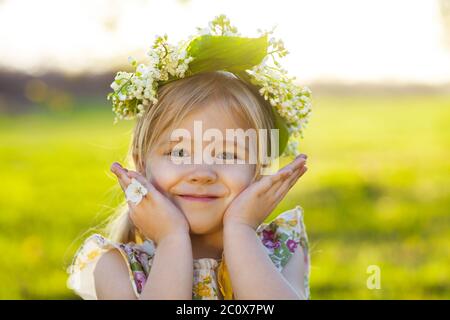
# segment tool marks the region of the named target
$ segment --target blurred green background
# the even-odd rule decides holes
[[[449,263],[450,231],[449,225],[450,184],[450,95],[400,96],[379,96],[316,96],[314,112],[305,139],[301,141],[302,151],[308,154],[309,170],[272,215],[300,203],[305,211],[305,221],[311,247],[311,291],[313,299],[327,298],[358,299],[413,299],[448,298],[450,294]],[[112,161],[123,160],[129,141],[133,122],[123,122],[113,126],[109,105],[102,101],[74,101],[73,108],[62,112],[46,111],[21,115],[1,115],[0,120],[0,162],[2,186],[0,190],[0,267],[0,298],[72,299],[76,297],[65,286],[66,277],[65,268],[80,241],[79,237],[85,230],[101,222],[121,199],[122,195],[109,171]],[[381,290],[369,290],[366,285],[368,265],[378,265],[381,270]]]
[[[268,219],[299,204],[304,210],[312,263],[310,287],[312,299],[450,299],[450,0],[383,0],[371,1],[349,0],[246,1],[234,0],[136,0],[56,1],[50,0],[28,1],[0,0],[0,216],[0,299],[78,299],[66,286],[66,269],[87,230],[100,224],[123,199],[123,194],[109,169],[112,161],[124,161],[134,122],[124,121],[113,126],[114,116],[106,96],[116,71],[125,69],[130,55],[145,63],[146,51],[156,35],[168,34],[170,44],[183,39],[224,12],[243,35],[255,36],[257,27],[267,30],[278,24],[275,36],[282,39],[290,53],[282,65],[304,85],[308,85],[313,91],[313,110],[310,123],[300,144],[302,152],[308,155],[308,171]],[[370,266],[379,266],[381,289],[368,289],[367,283]]]

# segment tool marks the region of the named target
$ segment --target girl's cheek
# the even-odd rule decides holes
[[[254,167],[250,165],[240,165],[234,164],[236,165],[230,164],[232,165],[225,165],[219,170],[223,171],[221,173],[224,182],[232,192],[232,193],[236,194],[240,192],[244,189],[250,184],[253,177],[254,171]]]
[[[171,161],[157,160],[152,160],[147,167],[147,176],[151,178],[151,182],[157,187],[159,191],[168,192],[171,186],[172,186],[178,182],[181,176],[181,167],[170,162]]]

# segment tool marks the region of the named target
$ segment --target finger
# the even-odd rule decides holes
[[[290,186],[296,182],[299,178],[306,170],[305,168],[307,168],[305,164],[303,164],[295,170],[293,175],[284,181],[284,185]]]
[[[299,168],[292,173],[287,179],[277,182],[272,188],[268,190],[268,193],[271,194],[273,199],[277,200],[281,194],[283,194],[289,187],[289,185],[293,182],[291,181],[295,181],[299,178],[297,178],[300,173],[302,169],[300,168]]]
[[[295,184],[302,175],[306,172],[307,168],[308,167],[304,166],[300,168],[299,168],[291,178],[285,181],[285,182],[276,193],[276,195],[277,197],[282,196],[284,196]]]
[[[283,169],[272,175],[264,176],[261,180],[256,183],[257,185],[257,194],[261,194],[268,191],[272,186],[280,181],[284,180],[291,175],[293,171],[288,168]]]
[[[154,197],[157,197],[161,195],[161,194],[156,188],[148,179],[137,172],[133,171],[130,170],[128,173],[129,177],[135,179],[142,184],[146,188],[148,192],[144,197],[144,198],[149,199],[158,199]]]
[[[292,172],[287,179],[284,180],[280,183],[273,187],[280,187],[282,183],[286,183],[286,180],[290,180],[291,181],[302,167],[306,164],[306,157],[308,157],[304,154],[301,154],[296,158],[290,164],[286,166],[279,170],[291,170]]]
[[[123,191],[124,190],[125,190],[127,186],[131,183],[131,179],[128,177],[127,173],[127,169],[123,168],[119,163],[115,162],[114,162],[111,167],[110,170],[115,174],[118,179],[120,185]]]
[[[275,182],[271,187],[274,191],[281,187],[282,184],[287,180],[291,180],[295,175],[295,174],[299,172],[297,171],[305,165],[307,156],[303,154],[300,154],[296,159],[278,171],[279,172],[285,172],[285,171],[289,172],[288,176]]]
[[[282,176],[285,178],[291,178],[293,174],[295,174],[299,169],[305,165],[306,161],[306,155],[301,154],[289,164],[280,169],[277,173],[279,173],[288,172],[287,176]],[[276,188],[281,186],[281,182],[285,181],[287,179],[281,179],[275,183],[270,187],[275,188]]]
[[[304,166],[300,168],[296,172],[291,178],[286,180],[275,193],[275,197],[278,199],[282,199],[289,191],[295,184],[302,175],[307,171],[307,168],[308,167]]]
[[[283,178],[276,181],[270,188],[271,189],[266,190],[266,192],[269,192],[278,190],[281,186],[283,184],[293,176],[296,172],[296,170],[293,170],[288,168],[284,168],[283,167],[282,172],[286,172],[283,174]]]
[[[131,180],[133,178],[135,179],[147,188],[147,189],[149,192],[152,188],[153,190],[153,185],[143,176],[139,173],[135,171],[129,170],[128,172],[128,176]]]
[[[291,163],[286,166],[286,167],[290,167],[291,169],[296,170],[296,169],[301,167],[306,164],[307,155],[301,154],[299,156],[294,159]]]
[[[129,205],[132,210],[132,212],[135,212],[135,208],[141,203],[143,199],[150,199],[150,194],[152,190],[151,185],[152,184],[147,181],[147,179],[137,172],[132,170],[128,170],[127,173],[128,178],[130,179],[130,184],[134,179],[137,181],[141,184],[146,188],[148,192],[144,195],[142,196],[142,200],[137,204],[128,200],[127,201]]]

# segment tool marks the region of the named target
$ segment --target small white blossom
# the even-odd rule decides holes
[[[131,56],[129,56],[128,59],[129,64],[133,66],[136,66],[137,62],[135,58]]]
[[[125,192],[127,200],[128,200],[136,204],[138,204],[147,193],[148,191],[140,182],[133,178],[132,179],[130,185],[126,188]]]
[[[124,93],[119,92],[118,94],[119,100],[123,101],[126,100],[126,95],[122,94]]]

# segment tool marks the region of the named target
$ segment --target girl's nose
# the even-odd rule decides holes
[[[212,170],[204,167],[199,167],[197,168],[196,168],[189,174],[187,178],[189,182],[194,183],[205,184],[209,184],[215,182],[217,178],[217,174]]]

